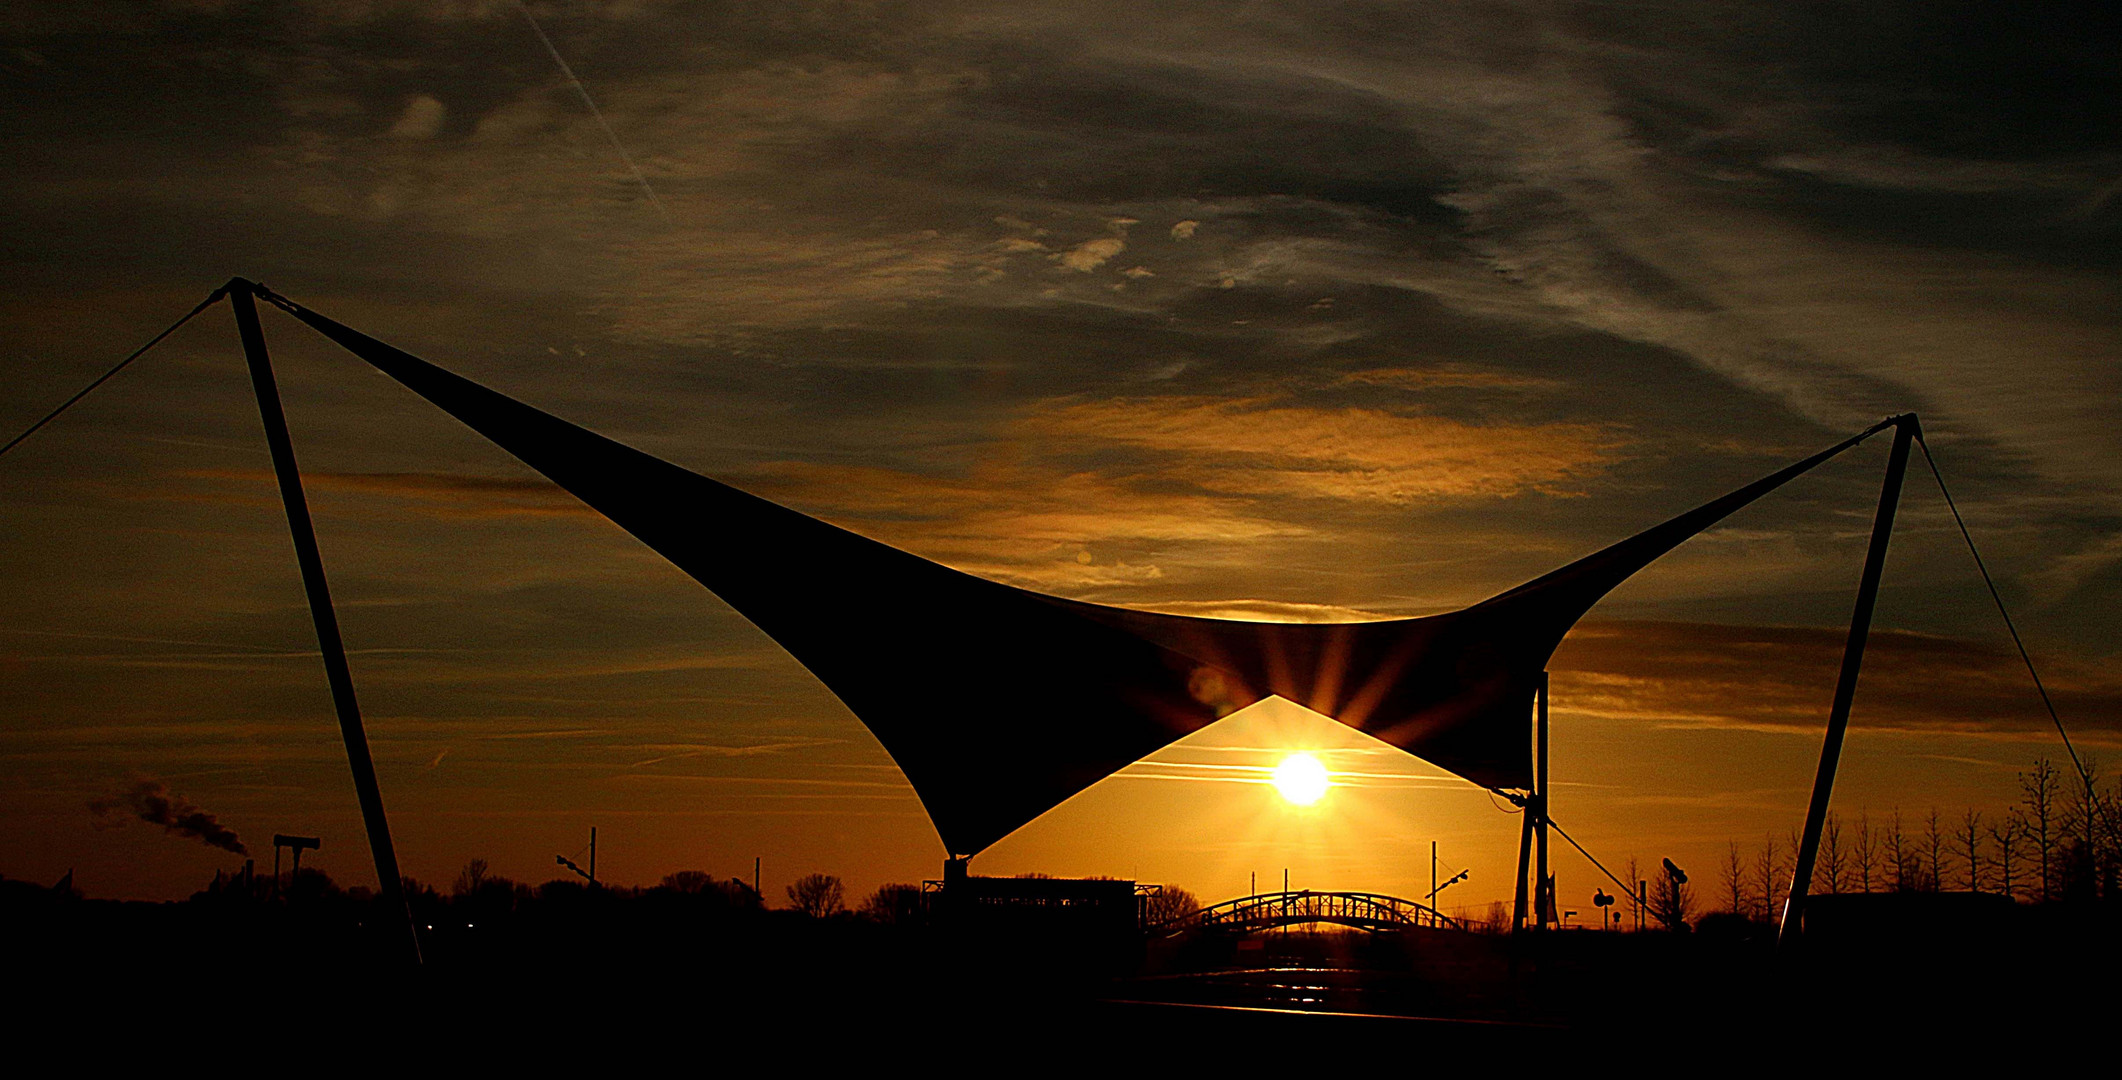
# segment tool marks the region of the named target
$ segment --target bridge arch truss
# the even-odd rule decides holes
[[[1249,895],[1208,906],[1151,929],[1166,935],[1200,931],[1246,934],[1292,925],[1322,923],[1341,925],[1374,932],[1414,928],[1462,929],[1459,923],[1426,904],[1389,895],[1363,892],[1324,892],[1305,890]]]

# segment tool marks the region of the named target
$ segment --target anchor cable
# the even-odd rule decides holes
[[[1923,450],[1925,460],[1951,512],[1979,572],[2048,714],[2082,782],[2087,786],[2089,799],[2093,794],[2093,780],[2086,770],[2069,736],[1991,575],[1924,439],[1918,434],[1916,440]],[[2097,805],[2097,799],[2091,799],[2092,804]]]
[[[1557,823],[1549,816],[1545,823],[1550,827],[1590,862],[1623,890],[1623,894],[1628,896],[1633,900],[1635,893],[1635,886],[1625,883],[1605,867],[1580,844],[1576,841]]]
[[[0,455],[4,455],[77,403],[128,366],[189,321],[225,296],[225,287],[216,290],[192,310],[42,418],[0,448]]]

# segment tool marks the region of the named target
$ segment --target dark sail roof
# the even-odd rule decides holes
[[[1254,701],[1274,694],[1324,713],[1487,788],[1530,788],[1529,710],[1541,671],[1566,632],[1601,596],[1682,541],[1879,430],[1878,426],[1716,500],[1472,607],[1443,615],[1369,623],[1279,624],[1167,615],[1071,601],[977,578],[852,533],[615,442],[418,359],[283,298],[266,295],[277,304],[490,439],[649,545],[757,625],[828,686],[876,736],[906,774],[950,852],[971,855],[1122,767]]]

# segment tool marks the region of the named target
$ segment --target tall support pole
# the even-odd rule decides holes
[[[1802,929],[1804,903],[1807,898],[1877,596],[1912,439],[1920,432],[1916,417],[1913,413],[1894,417],[1895,434],[1846,643],[1845,650],[1790,890],[1779,930],[1779,944],[1788,947],[1796,941]]]
[[[251,376],[292,537],[379,882],[379,892],[388,918],[401,924],[401,944],[406,960],[418,965],[421,953],[404,893],[370,751],[364,733],[352,680],[275,380],[255,308],[253,283],[238,277],[226,286]]]
[[[1547,731],[1546,676],[1544,672],[1536,691],[1534,726],[1535,754],[1533,788],[1522,804],[1520,840],[1517,863],[1517,879],[1513,909],[1513,933],[1538,929],[1541,916],[1546,866],[1546,832],[1544,819],[1545,807]],[[1533,861],[1534,838],[1537,832],[1539,852],[1537,868]],[[1528,909],[1528,893],[1530,889],[1532,911]]]
[[[1539,816],[1536,822],[1535,930],[1543,930],[1552,916],[1553,896],[1549,886],[1548,833],[1549,771],[1549,729],[1548,674],[1542,672],[1536,696],[1537,791],[1535,801]]]
[[[1528,886],[1532,869],[1530,863],[1536,802],[1529,798],[1521,814],[1521,833],[1518,853],[1516,887],[1513,911],[1513,932],[1522,932],[1527,928]]]

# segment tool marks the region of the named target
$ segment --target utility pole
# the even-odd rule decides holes
[[[1437,878],[1437,867],[1438,863],[1437,842],[1433,839],[1430,845],[1430,881],[1431,887],[1428,897],[1428,901],[1432,909],[1432,917],[1434,925],[1435,903],[1438,891]]]
[[[597,830],[593,825],[590,830],[590,839],[588,853],[588,866],[586,870],[565,855],[556,855],[556,864],[563,866],[584,879],[592,889],[597,888],[596,866]]]

